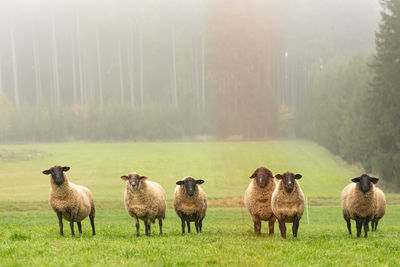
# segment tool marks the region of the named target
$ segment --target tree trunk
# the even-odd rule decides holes
[[[14,89],[14,98],[15,106],[18,108],[20,105],[19,91],[18,84],[18,76],[17,69],[18,71],[17,63],[16,50],[15,45],[14,30],[11,22],[10,25],[10,31],[9,29],[10,37],[11,52],[12,60],[13,75]]]
[[[72,72],[72,76],[73,82],[72,80],[73,88],[73,103],[74,105],[78,103],[77,99],[78,97],[77,87],[76,62],[75,42],[75,37],[74,28],[72,25],[71,30],[71,56]]]
[[[36,43],[36,35],[34,26],[32,26],[32,44],[33,52],[34,68],[35,76],[36,96],[36,104],[39,105],[42,97],[42,83],[41,79],[40,60],[38,54]]]
[[[129,75],[128,73],[129,79],[130,99],[131,104],[132,108],[135,104],[135,94],[134,90],[135,86],[134,81],[134,75],[135,71],[134,64],[134,43],[133,32],[131,28],[130,30],[128,50],[128,69]]]
[[[171,30],[171,34],[172,60],[172,70],[171,75],[172,75],[171,79],[172,103],[175,108],[178,106],[177,88],[176,65],[176,54],[175,35],[175,26],[173,25]]]
[[[121,105],[125,104],[124,103],[124,83],[123,70],[122,57],[121,46],[121,42],[122,41],[118,40],[118,52],[119,70],[120,88]]]
[[[54,8],[52,11],[52,44],[53,60],[54,90],[54,100],[56,105],[60,105],[60,93],[59,74],[58,64],[57,47],[56,33],[55,24],[55,19]]]
[[[78,61],[79,81],[80,101],[81,105],[85,104],[84,103],[84,88],[83,71],[82,60],[81,49],[80,30],[80,22],[79,13],[77,10],[76,19],[76,33],[77,39],[76,37],[77,43],[77,47]]]
[[[97,68],[99,93],[100,107],[104,106],[103,105],[103,91],[102,74],[101,59],[100,46],[98,29],[97,27],[96,32],[96,43],[97,61]]]
[[[140,98],[141,108],[143,111],[144,107],[144,83],[143,64],[143,32],[142,25],[140,25],[139,38],[139,48],[140,66],[139,64],[140,70],[140,74],[139,72],[140,78]]]

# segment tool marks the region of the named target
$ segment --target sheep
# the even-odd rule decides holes
[[[294,174],[291,172],[287,172],[283,174],[277,174],[275,177],[280,180],[272,195],[271,201],[271,205],[272,211],[277,218],[278,219],[280,231],[283,238],[286,238],[286,222],[293,222],[292,228],[293,236],[297,238],[297,234],[299,226],[299,222],[303,214],[305,207],[305,198],[299,184],[296,180],[301,179],[302,175],[300,174]]]
[[[46,175],[51,175],[50,184],[51,182],[50,199],[50,205],[58,217],[59,222],[60,234],[63,235],[63,218],[70,222],[71,234],[74,237],[74,222],[77,222],[79,233],[82,234],[81,225],[81,221],[89,216],[92,229],[92,234],[95,235],[95,226],[94,222],[95,214],[95,209],[93,197],[91,191],[86,187],[74,184],[68,181],[68,179],[65,173],[71,168],[68,167],[55,166],[47,170],[41,172]]]
[[[271,200],[272,194],[276,187],[273,174],[270,170],[264,167],[258,167],[250,177],[252,180],[249,185],[245,193],[244,202],[251,216],[254,223],[254,230],[256,234],[261,235],[261,220],[265,221],[269,221],[269,234],[272,235],[274,234],[274,225],[276,218],[272,211],[271,204]]]
[[[139,236],[139,219],[144,221],[145,231],[145,235],[150,236],[151,234],[151,223],[155,223],[155,220],[158,219],[160,232],[162,235],[162,220],[165,219],[166,205],[166,198],[164,189],[157,182],[147,181],[147,177],[134,172],[133,173],[119,177],[126,182],[126,187],[124,195],[124,199],[125,207],[130,216],[134,218],[136,223],[136,235]]]
[[[207,206],[207,199],[206,194],[202,188],[198,185],[204,183],[204,180],[197,180],[192,177],[188,176],[181,180],[176,182],[177,186],[174,192],[174,207],[175,211],[181,220],[182,228],[182,234],[186,233],[185,232],[185,222],[187,223],[188,233],[190,233],[190,222],[194,221],[197,233],[202,232],[202,222],[206,214]]]
[[[375,184],[378,182],[379,178],[371,177],[366,174],[364,174],[359,177],[352,179],[353,183],[348,185],[342,190],[341,195],[341,201],[343,216],[345,221],[346,221],[349,234],[351,235],[351,226],[350,219],[356,220],[357,237],[360,237],[363,224],[364,226],[364,237],[366,238],[368,234],[369,229],[368,224],[370,220],[374,218],[376,203],[376,195]]]
[[[375,190],[376,198],[375,196],[376,201],[376,205],[375,210],[374,217],[371,221],[371,227],[372,231],[376,231],[379,220],[384,216],[386,209],[386,200],[383,191],[378,188],[375,188],[376,192]]]

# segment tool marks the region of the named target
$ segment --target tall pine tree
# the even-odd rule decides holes
[[[376,35],[376,54],[372,67],[375,73],[371,85],[372,89],[365,106],[368,116],[371,139],[369,143],[370,147],[370,165],[373,171],[377,172],[386,180],[400,184],[400,83],[400,0],[381,0],[382,8],[382,20],[379,26],[379,31]]]

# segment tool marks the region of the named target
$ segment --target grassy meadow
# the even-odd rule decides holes
[[[214,265],[218,266],[237,265],[275,266],[280,265],[320,266],[361,265],[400,266],[400,227],[397,220],[400,216],[399,197],[395,194],[388,194],[388,209],[376,232],[370,233],[368,239],[348,236],[339,204],[339,196],[342,188],[363,171],[357,167],[348,165],[314,143],[303,141],[267,141],[263,142],[153,143],[115,143],[111,144],[80,143],[9,145],[0,147],[0,266],[45,265],[53,266],[58,265],[86,266],[93,265],[162,265],[169,266]],[[267,236],[267,227],[263,222],[261,237],[254,236],[252,222],[242,203],[242,197],[250,181],[249,177],[254,169],[262,165],[268,167],[275,174],[290,170],[303,175],[300,184],[309,201],[309,225],[305,213],[300,223],[299,236],[296,240],[291,235],[291,224],[288,224],[288,240],[281,240],[277,223],[274,236]],[[40,172],[56,164],[70,166],[71,170],[67,174],[70,181],[90,187],[95,199],[97,236],[91,237],[89,219],[83,220],[83,234],[74,238],[70,237],[69,225],[64,221],[64,237],[59,237],[57,218],[48,205],[49,177]],[[164,235],[158,235],[158,225],[152,225],[152,237],[135,237],[134,221],[124,210],[123,200],[124,182],[118,177],[133,171],[138,172],[161,184],[165,188],[169,207],[164,225]],[[202,185],[208,195],[210,206],[203,224],[203,234],[190,233],[184,236],[180,235],[180,221],[171,208],[172,195],[176,181],[188,175],[207,181]],[[144,228],[142,223],[141,231],[144,235]]]

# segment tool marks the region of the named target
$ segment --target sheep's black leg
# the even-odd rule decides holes
[[[295,217],[293,223],[292,228],[293,236],[296,237],[297,237],[297,236],[299,225],[300,218]]]
[[[273,235],[274,233],[274,229],[275,219],[271,219],[270,221],[269,219],[269,235]]]
[[[63,228],[62,213],[58,211],[56,212],[57,214],[59,222],[60,234],[62,237],[63,235]]]
[[[144,221],[145,230],[145,234],[147,237],[148,233],[148,228],[147,221]]]
[[[362,228],[362,224],[357,218],[356,221],[357,235],[357,237],[360,237]]]
[[[139,233],[140,226],[139,219],[136,217],[134,217],[135,221],[136,231],[137,232],[136,235],[137,237],[140,236],[140,231]]]
[[[71,213],[70,221],[71,235],[74,236],[75,236],[74,231],[74,218],[75,216]]]
[[[199,222],[197,218],[196,218],[195,222],[196,232],[199,233]]]
[[[377,230],[378,220],[375,222],[375,232]]]
[[[151,221],[149,220],[147,221],[148,229],[148,236],[151,236]]]
[[[95,228],[94,219],[94,215],[92,216],[93,215],[89,215],[89,217],[92,229],[92,234],[94,237],[95,233]]]
[[[351,224],[350,219],[345,219],[347,224],[347,228],[350,235],[352,234],[351,229]]]
[[[81,235],[82,233],[81,222],[77,222],[78,230]]]
[[[371,220],[371,230],[373,233],[375,229],[375,225],[374,220]]]
[[[185,234],[185,227],[186,223],[184,219],[181,217],[182,232],[182,234]]]
[[[190,233],[191,232],[190,221],[185,222],[187,223],[188,233]]]
[[[261,235],[261,222],[258,218],[257,220],[254,220],[254,228],[255,232],[257,235]]]
[[[159,224],[160,234],[163,234],[162,229],[162,219],[159,219]]]
[[[200,234],[202,231],[202,220],[203,219],[199,220],[199,224]]]
[[[286,228],[285,221],[281,219],[278,219],[279,223],[279,226],[282,238],[286,238]]]
[[[365,222],[364,220],[364,236],[366,239],[368,234],[369,228],[369,224],[368,226],[369,222],[369,218],[366,218]]]

